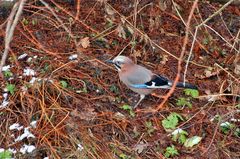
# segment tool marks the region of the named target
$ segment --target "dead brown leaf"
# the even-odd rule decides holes
[[[122,25],[120,24],[119,24],[116,30],[118,34],[118,36],[124,39],[126,39],[126,33]]]
[[[81,47],[82,46],[84,48],[86,48],[90,46],[90,44],[89,37],[86,37],[80,40]]]

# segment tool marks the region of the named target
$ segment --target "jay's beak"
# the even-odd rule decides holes
[[[106,60],[105,62],[108,63],[113,64],[115,63],[111,60]]]

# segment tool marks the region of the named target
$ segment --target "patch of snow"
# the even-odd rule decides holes
[[[1,148],[0,149],[0,153],[5,151],[5,149]]]
[[[1,105],[0,104],[0,108],[5,108],[9,103],[9,101],[7,101],[8,93],[7,93],[3,93],[3,98],[4,98]],[[4,90],[6,92],[7,90],[5,87]]]
[[[170,134],[175,135],[182,133],[184,131],[180,128],[179,128],[175,130]]]
[[[13,153],[13,154],[17,153],[17,150],[10,148],[7,150]]]
[[[77,148],[80,152],[81,151],[84,149],[82,145],[80,144],[76,145],[79,147]]]
[[[223,122],[225,123],[221,123],[220,126],[222,127],[226,127],[232,125],[228,122]]]
[[[16,130],[14,129],[18,130],[18,131],[23,129],[23,127],[22,125],[21,127],[19,123],[16,123],[12,124],[9,128],[9,130]]]
[[[26,60],[29,64],[32,60],[32,57],[30,57]]]
[[[30,127],[26,127],[28,128],[24,128],[24,133],[16,138],[15,141],[16,142],[21,141],[26,138],[35,138],[35,137],[29,130]]]
[[[69,56],[69,60],[73,60],[77,59],[78,55],[76,54],[72,54],[74,55]]]
[[[7,71],[12,67],[9,65],[5,66],[3,66],[2,69],[2,71]]]
[[[240,119],[232,118],[229,120],[235,122],[240,122]]]
[[[23,154],[30,153],[37,148],[33,145],[28,145],[24,144],[23,147],[20,148],[20,152]]]
[[[26,76],[34,76],[35,75],[35,71],[32,69],[27,67],[27,68],[24,69],[23,72],[24,70],[23,75]]]
[[[37,124],[37,121],[32,121],[30,124],[30,125],[32,128],[36,128]]]
[[[12,77],[8,78],[8,81],[10,81],[14,79],[15,78]]]
[[[32,84],[39,78],[33,77],[32,78],[29,82],[31,84]]]
[[[21,60],[27,57],[29,55],[25,53],[21,55],[18,57],[18,60]]]

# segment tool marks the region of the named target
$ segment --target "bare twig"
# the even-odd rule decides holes
[[[186,75],[188,67],[190,60],[191,57],[193,52],[193,48],[195,44],[195,42],[197,38],[196,38],[198,31],[201,26],[206,26],[205,24],[215,16],[217,15],[229,5],[235,0],[231,0],[228,2],[220,8],[220,9],[210,16],[197,26],[196,26],[194,35],[193,40],[190,51],[188,58],[186,62],[184,74],[184,84],[186,81]],[[232,46],[231,44],[230,46]]]
[[[160,105],[156,108],[156,112],[157,111],[162,108],[165,103],[174,91],[176,87],[177,83],[179,80],[182,67],[181,68],[182,61],[186,48],[186,46],[188,42],[190,27],[191,20],[193,16],[195,8],[197,7],[198,1],[199,0],[195,0],[191,9],[190,13],[188,17],[188,20],[186,24],[186,34],[184,40],[182,49],[178,62],[178,69],[176,77],[171,88],[167,94],[164,98]]]
[[[10,49],[10,43],[11,43],[15,28],[17,24],[22,13],[23,8],[26,1],[27,0],[22,0],[16,3],[15,4],[9,17],[9,18],[6,29],[5,42],[5,49],[1,60],[0,69],[0,74],[2,74],[2,68],[5,64],[8,54],[8,53]]]

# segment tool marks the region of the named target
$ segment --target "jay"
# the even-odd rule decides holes
[[[107,60],[106,62],[113,64],[118,71],[120,80],[130,89],[140,95],[140,97],[139,101],[135,104],[134,108],[136,108],[139,104],[145,97],[146,95],[151,94],[153,90],[160,88],[165,89],[170,89],[174,82],[162,76],[156,74],[144,67],[136,64],[129,58],[125,56],[119,56],[115,57],[113,60]],[[197,89],[197,87],[193,85],[188,83],[178,82],[176,86],[176,87],[183,88]]]

